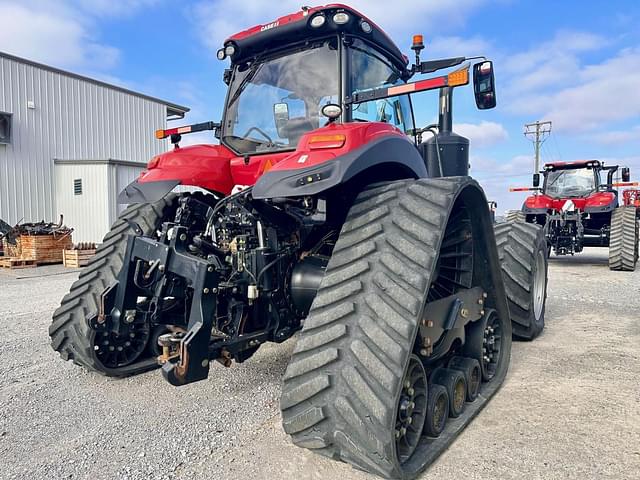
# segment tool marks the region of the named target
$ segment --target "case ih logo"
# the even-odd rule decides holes
[[[264,31],[274,28],[278,26],[279,26],[279,21],[277,21],[261,26],[261,32]]]

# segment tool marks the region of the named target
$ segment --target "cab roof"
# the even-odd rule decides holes
[[[299,11],[281,17],[271,22],[253,27],[230,36],[224,43],[224,46],[233,45],[236,51],[231,57],[232,63],[238,63],[259,55],[280,49],[285,46],[307,40],[311,40],[340,32],[344,32],[370,41],[387,53],[390,59],[400,70],[406,70],[408,63],[408,59],[386,33],[372,21],[356,10],[344,4],[329,4],[324,6],[304,7]],[[336,13],[347,13],[348,21],[343,24],[338,24],[332,20]],[[325,21],[320,27],[311,26],[311,20],[318,16],[325,16]],[[371,29],[363,28],[363,24],[368,24]]]
[[[577,160],[579,161],[563,162],[554,162],[544,164],[544,170],[576,169],[581,168],[592,168],[601,166],[601,162],[598,160]]]

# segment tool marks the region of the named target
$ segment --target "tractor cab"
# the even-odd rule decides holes
[[[337,123],[382,123],[412,138],[433,176],[449,174],[466,174],[468,169],[468,140],[451,133],[451,100],[453,87],[469,82],[468,65],[450,75],[411,84],[406,82],[417,73],[428,73],[458,65],[465,61],[464,57],[427,62],[420,62],[419,53],[424,47],[422,35],[415,36],[412,48],[416,54],[416,64],[410,65],[408,59],[378,26],[360,13],[343,5],[329,5],[324,7],[308,8],[270,23],[241,32],[228,38],[218,53],[218,59],[231,59],[231,67],[224,73],[229,89],[224,116],[220,129],[220,141],[238,155],[246,155],[295,150],[306,133]],[[413,112],[409,93],[444,87],[440,123],[424,129],[415,129]],[[495,104],[494,80],[491,62],[484,62],[473,70],[476,98],[479,108],[492,108]],[[440,152],[462,154],[456,161],[445,163],[454,167],[452,172],[444,172]],[[434,139],[421,145],[422,133],[428,132],[441,136],[439,143]]]
[[[544,182],[542,190],[543,194],[553,198],[580,198],[588,196],[597,191],[601,184],[600,174],[601,168],[600,162],[596,161],[589,161],[585,162],[551,163],[544,166]]]
[[[170,137],[177,147],[183,133],[213,129],[221,144],[212,148],[188,147],[156,157],[140,183],[166,179],[162,169],[165,164],[187,163],[192,171],[195,159],[207,157],[221,165],[228,162],[230,169],[207,184],[209,189],[227,196],[235,186],[254,186],[254,196],[268,196],[277,193],[264,185],[281,183],[281,178],[269,178],[279,172],[289,172],[320,164],[330,158],[341,158],[342,167],[304,177],[324,181],[327,186],[341,184],[372,166],[379,173],[367,180],[387,178],[392,171],[394,178],[411,178],[468,175],[469,140],[452,133],[452,108],[453,88],[469,84],[471,65],[466,57],[421,61],[419,55],[425,44],[421,35],[414,36],[412,47],[416,57],[413,64],[375,23],[355,10],[342,4],[308,8],[238,33],[225,40],[217,55],[218,59],[231,61],[223,76],[228,88],[222,121],[156,131],[157,138]],[[474,92],[478,109],[490,109],[496,105],[492,63],[481,57],[471,57],[482,61],[473,65]],[[440,90],[439,123],[416,129],[410,95],[427,90]],[[434,72],[451,68],[448,74],[411,82],[412,76]],[[129,189],[127,201],[137,198],[140,189]],[[178,178],[177,183],[187,183],[196,173],[184,171],[188,179]],[[304,195],[302,190],[288,192],[283,196]],[[423,143],[424,134],[432,135]]]

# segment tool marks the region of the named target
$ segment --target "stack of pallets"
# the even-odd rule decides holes
[[[63,263],[66,267],[73,268],[85,267],[96,252],[95,244],[91,243],[83,243],[74,246],[70,249],[65,249],[63,252]]]

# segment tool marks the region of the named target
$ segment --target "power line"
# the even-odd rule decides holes
[[[534,173],[538,173],[540,169],[540,150],[541,146],[551,133],[552,123],[551,121],[537,121],[534,123],[524,125],[525,129],[524,134],[527,137],[531,137],[534,144],[535,152],[535,156]]]

